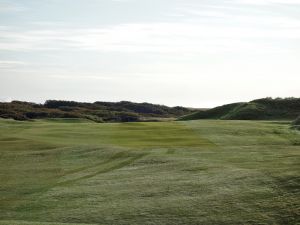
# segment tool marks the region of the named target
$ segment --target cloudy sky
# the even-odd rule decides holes
[[[300,97],[300,0],[25,0],[0,0],[0,101],[8,101],[16,99],[37,102],[42,102],[47,99],[62,99],[91,102],[96,100],[109,101],[128,100],[132,101],[196,107],[209,107],[237,101],[244,101],[264,97]]]

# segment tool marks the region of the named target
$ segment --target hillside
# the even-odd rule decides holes
[[[209,119],[216,119],[239,120],[267,120],[271,119],[282,120],[284,119],[291,120],[295,119],[300,113],[300,98],[278,98],[274,99],[270,98],[262,98],[264,99],[259,99],[249,102],[245,102],[229,104],[210,109],[206,111],[201,111],[190,114],[179,118],[179,120],[186,120]]]
[[[0,118],[11,118],[17,120],[43,119],[48,118],[77,118],[88,119],[97,122],[121,122],[142,121],[157,120],[160,118],[172,118],[181,116],[195,112],[195,110],[182,107],[169,107],[162,105],[158,105],[147,103],[135,103],[126,101],[116,102],[102,102],[86,103],[71,101],[66,101],[48,100],[43,104],[39,104],[27,102],[15,101],[8,103],[0,103]]]

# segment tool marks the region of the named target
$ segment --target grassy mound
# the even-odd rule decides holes
[[[230,104],[221,106],[204,111],[201,111],[190,114],[179,118],[179,120],[189,120],[206,119],[218,119],[224,115],[228,114],[231,111],[235,108],[243,104],[244,103],[232,103],[234,104]]]
[[[300,114],[300,98],[283,98],[285,99],[278,98],[274,99],[270,98],[265,98],[263,99],[259,99],[244,103],[236,103],[220,106],[206,111],[202,111],[198,112],[179,118],[179,120],[186,120],[209,119],[217,119],[240,120],[268,120],[272,119],[281,120],[285,119],[289,120],[294,119]]]

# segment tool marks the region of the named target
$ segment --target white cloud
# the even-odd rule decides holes
[[[0,49],[1,53],[0,68],[0,95],[21,99],[39,100],[47,98],[63,98],[87,100],[97,99],[116,100],[127,99],[137,101],[145,101],[202,106],[203,101],[209,105],[227,102],[266,96],[290,95],[297,94],[299,81],[300,17],[296,14],[300,1],[290,0],[179,0],[151,1],[151,7],[142,3],[147,0],[120,0],[125,3],[115,3],[98,1],[100,7],[96,14],[90,10],[84,10],[87,5],[86,1],[79,1],[79,5],[62,4],[61,0],[50,1],[46,4],[29,4],[29,10],[20,16],[4,15],[0,25]],[[18,2],[27,5],[27,1],[6,0],[6,5],[0,4],[0,12],[16,12],[24,9],[19,5],[7,3]],[[178,95],[178,89],[183,91]],[[100,9],[106,12],[101,14]]]
[[[15,12],[25,11],[26,9],[26,7],[22,6],[22,5],[6,1],[5,1],[0,2],[0,13]]]
[[[180,18],[181,22],[131,23],[97,27],[99,28],[79,28],[63,22],[41,21],[30,24],[37,27],[26,30],[16,27],[0,27],[0,50],[24,51],[55,50],[86,50],[104,52],[143,52],[166,53],[207,53],[230,52],[235,51],[242,52],[265,51],[269,52],[280,51],[286,51],[286,49],[279,49],[279,46],[266,45],[266,39],[279,41],[281,43],[286,43],[291,39],[295,40],[300,38],[300,20],[286,15],[276,16],[261,13],[257,14],[250,11],[243,14],[233,14],[231,10],[239,10],[244,8],[233,4],[222,4],[218,5],[206,3],[202,4],[197,3],[196,5],[185,3],[180,4],[175,7],[173,13],[169,14]],[[262,4],[278,3],[293,4],[300,3],[300,0],[229,0],[225,3]]]
[[[235,0],[232,2],[237,3],[243,4],[256,5],[262,5],[279,4],[283,4],[294,5],[298,5],[300,4],[300,0]]]
[[[27,63],[22,61],[5,60],[4,60],[0,60],[0,69],[2,69],[15,68],[15,67],[27,65]]]
[[[114,2],[119,2],[123,3],[127,2],[131,2],[133,0],[111,0]]]
[[[203,53],[207,52],[212,53],[231,51],[252,51],[256,47],[261,47],[260,51],[276,51],[279,49],[268,49],[263,42],[258,41],[261,39],[300,39],[300,29],[297,29],[298,21],[294,21],[284,18],[264,18],[256,21],[257,23],[274,24],[273,29],[265,29],[265,27],[241,27],[235,26],[223,27],[219,25],[211,26],[207,24],[187,23],[156,23],[140,24],[136,23],[111,26],[93,29],[58,29],[36,30],[24,31],[13,29],[4,29],[0,30],[0,35],[2,39],[0,42],[0,49],[5,50],[12,50],[16,51],[23,50],[87,50],[106,52],[145,52],[168,53],[178,52],[183,53]],[[236,17],[241,22],[246,23],[251,18],[243,17]],[[275,24],[284,26],[279,29],[275,29]]]

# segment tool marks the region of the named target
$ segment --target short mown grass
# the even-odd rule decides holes
[[[96,124],[87,121],[41,120],[33,122],[18,122],[11,120],[0,120],[0,225],[9,224],[31,225],[84,224],[231,224],[298,224],[300,215],[300,144],[300,132],[289,128],[289,123],[280,122],[232,121],[209,120],[178,122]]]

